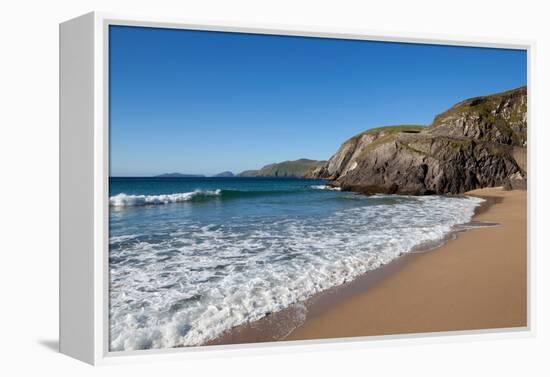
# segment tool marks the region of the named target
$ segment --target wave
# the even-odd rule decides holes
[[[109,202],[110,206],[117,207],[144,206],[147,205],[161,205],[166,204],[196,201],[203,201],[211,199],[228,199],[247,198],[269,196],[286,195],[290,194],[303,193],[308,192],[306,187],[301,189],[275,190],[264,190],[250,191],[226,189],[206,190],[197,190],[189,192],[154,195],[130,195],[125,193],[121,193],[110,197]],[[326,186],[328,190],[339,190],[339,188],[334,188]],[[310,186],[314,189],[320,189],[321,186]]]
[[[340,191],[341,191],[341,189],[340,187],[336,187],[325,185],[314,185],[310,186],[312,189],[323,190]]]
[[[118,207],[137,206],[151,205],[166,204],[184,202],[195,200],[205,199],[209,197],[213,197],[220,196],[222,190],[217,190],[208,191],[196,190],[191,192],[157,195],[130,195],[123,193],[110,197],[109,202],[110,206]]]

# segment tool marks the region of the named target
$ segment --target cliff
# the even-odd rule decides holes
[[[368,194],[379,193],[394,193],[418,195],[429,194],[456,194],[477,188],[503,185],[514,188],[525,188],[527,176],[526,156],[527,138],[527,91],[525,86],[514,90],[483,97],[477,97],[460,102],[445,112],[436,116],[432,124],[426,127],[411,125],[382,127],[368,130],[345,141],[328,162],[308,173],[306,177],[330,179],[332,184],[346,190],[356,191]]]
[[[326,161],[320,161],[305,159],[300,159],[298,160],[281,162],[267,165],[258,170],[249,170],[241,172],[238,176],[241,177],[289,177],[302,178],[315,169],[326,164]]]

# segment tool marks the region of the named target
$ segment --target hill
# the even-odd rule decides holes
[[[214,175],[214,177],[232,177],[236,176],[230,171],[226,171],[222,172],[218,174]]]
[[[326,161],[321,161],[306,159],[298,159],[300,160],[286,161],[279,163],[275,163],[267,165],[258,170],[249,170],[241,172],[238,176],[241,177],[289,177],[302,178],[309,174],[313,170],[318,168],[326,164]]]

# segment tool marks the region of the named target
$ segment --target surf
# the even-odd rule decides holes
[[[128,206],[146,203],[158,206],[152,211],[111,211],[110,232],[110,349],[114,351],[201,345],[217,337],[231,328],[299,303],[317,293],[350,281],[387,263],[405,253],[413,252],[418,246],[441,241],[460,224],[468,223],[482,200],[477,198],[436,196],[416,197],[389,195],[366,196],[323,188],[323,181],[232,180],[224,186],[211,180],[195,180],[197,186],[175,186],[173,182],[162,183],[163,187],[148,187],[148,180],[133,180],[124,187],[116,187],[114,193],[120,193],[122,188],[131,193],[155,193],[155,195],[127,195],[116,199]],[[178,201],[192,203],[202,200],[212,205],[177,206]],[[172,194],[158,194],[179,189]]]
[[[109,205],[113,207],[126,207],[156,205],[164,205],[176,203],[193,202],[199,202],[209,200],[224,200],[242,198],[249,198],[267,196],[277,196],[290,194],[303,193],[308,191],[307,187],[302,189],[264,190],[253,190],[249,191],[243,190],[221,189],[209,190],[195,190],[190,192],[186,192],[166,194],[147,195],[143,194],[133,195],[124,193],[120,193],[109,198]]]

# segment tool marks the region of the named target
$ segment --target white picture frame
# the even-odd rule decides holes
[[[528,139],[533,140],[535,132],[532,121],[532,57],[535,46],[533,41],[474,39],[451,36],[437,37],[430,35],[394,34],[337,29],[229,23],[214,23],[144,17],[105,13],[92,12],[60,24],[60,352],[91,364],[104,364],[155,359],[180,359],[184,357],[206,357],[277,352],[295,352],[296,348],[314,350],[378,346],[398,343],[439,342],[474,340],[485,338],[522,337],[534,335],[533,300],[534,253],[531,249],[532,225],[528,231],[528,324],[525,328],[427,333],[412,335],[383,336],[238,345],[231,345],[139,351],[109,352],[108,347],[108,168],[109,164],[108,29],[110,25],[125,25],[167,28],[333,38],[483,47],[523,49],[527,51],[528,71]],[[528,219],[532,219],[533,187],[529,184]],[[528,154],[530,162],[534,155],[534,144],[530,144]],[[531,163],[528,169],[531,176]]]

